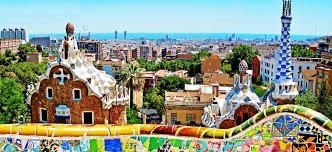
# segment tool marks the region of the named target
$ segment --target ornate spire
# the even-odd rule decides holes
[[[277,72],[269,90],[264,96],[264,100],[269,104],[271,103],[275,105],[294,103],[298,95],[297,83],[293,82],[293,77],[292,75],[293,71],[291,67],[291,58],[290,33],[291,19],[292,21],[291,12],[291,0],[283,0],[283,12],[281,18],[282,27],[281,30],[281,34],[280,47],[276,55],[276,59],[278,60],[276,67],[277,67]]]
[[[72,36],[74,33],[74,29],[75,29],[73,24],[69,22],[68,22],[66,26],[66,30],[67,36]]]
[[[291,16],[291,0],[283,0],[283,14],[281,15],[286,16]]]

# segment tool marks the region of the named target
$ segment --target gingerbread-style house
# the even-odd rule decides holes
[[[248,65],[244,60],[240,62],[239,67],[240,75],[235,74],[234,79],[234,85],[232,89],[225,98],[221,99],[217,98],[214,103],[204,108],[204,113],[202,117],[202,121],[204,125],[211,127],[216,127],[225,129],[226,128],[231,128],[241,124],[262,110],[265,105],[261,102],[259,98],[255,93],[252,87],[251,76],[251,70],[248,70]]]
[[[60,123],[83,124],[101,124],[105,123],[116,124],[122,124],[126,123],[126,116],[125,108],[129,100],[129,93],[127,88],[117,85],[115,79],[106,73],[95,68],[93,64],[93,59],[85,56],[85,52],[78,49],[77,42],[74,35],[74,24],[68,23],[66,27],[67,37],[66,35],[58,53],[59,56],[56,61],[48,63],[47,70],[45,74],[39,77],[38,83],[29,87],[28,92],[28,102],[31,106],[32,123]]]

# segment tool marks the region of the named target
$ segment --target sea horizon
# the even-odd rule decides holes
[[[161,39],[165,39],[167,34],[169,39],[173,39],[182,40],[194,40],[217,39],[225,39],[230,37],[234,34],[235,34],[235,38],[239,38],[243,40],[265,39],[268,40],[275,39],[276,35],[280,39],[280,34],[263,34],[241,33],[214,33],[210,32],[192,33],[184,33],[176,32],[168,33],[162,32],[158,33],[140,32],[128,33],[127,31],[127,39],[137,40],[138,39],[155,39],[153,40]],[[115,33],[105,32],[100,33],[96,32],[92,33],[91,31],[90,36],[90,38],[94,40],[115,40]],[[29,34],[29,39],[33,38],[34,37],[51,37],[52,39],[61,38],[66,34],[64,33],[31,33],[33,34]],[[324,35],[297,34],[292,34],[291,37],[292,40],[301,41],[318,38],[324,36]],[[118,31],[118,40],[122,40],[124,39],[124,35],[123,31]],[[75,37],[79,35],[79,33],[75,33]],[[87,33],[82,34],[81,32],[81,35],[87,35]]]

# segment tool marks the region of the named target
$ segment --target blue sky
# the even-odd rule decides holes
[[[220,33],[218,32],[235,33],[251,33],[278,34],[280,30],[281,0],[23,0],[0,0],[0,13],[1,14],[0,28],[19,27],[26,28],[29,33],[62,33],[67,22],[70,21],[75,25],[77,32],[81,30],[83,25],[87,25],[90,32],[110,32],[127,30],[129,32],[191,32],[196,33],[205,32]],[[332,34],[332,17],[331,12],[332,4],[332,0],[293,0],[293,7],[292,14],[293,18],[292,31],[293,34],[302,34],[321,35]]]

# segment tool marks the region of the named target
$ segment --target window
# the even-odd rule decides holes
[[[186,121],[188,122],[197,120],[196,119],[196,115],[194,114],[186,114]]]
[[[175,124],[175,123],[177,120],[177,113],[171,113],[171,123],[174,124]]]
[[[307,69],[309,70],[310,68],[308,65]]]
[[[82,117],[83,121],[82,119],[83,124],[94,124],[94,117],[93,112],[88,112],[86,111],[81,114],[83,115]]]
[[[325,79],[328,79],[328,74],[325,74]]]
[[[271,76],[273,76],[273,72],[271,72]]]
[[[47,122],[48,114],[47,115],[47,110],[44,108],[40,108],[40,122]]]
[[[53,98],[53,89],[49,87],[47,87],[46,90],[46,98],[51,99]]]
[[[302,69],[301,65],[300,67],[299,65],[299,71],[303,70]]]
[[[317,86],[320,90],[321,87],[321,84],[319,83],[318,82]]]
[[[318,72],[318,77],[321,78],[322,78],[322,73],[320,72]]]
[[[73,99],[76,100],[81,100],[81,90],[79,89],[74,89],[73,92]]]

